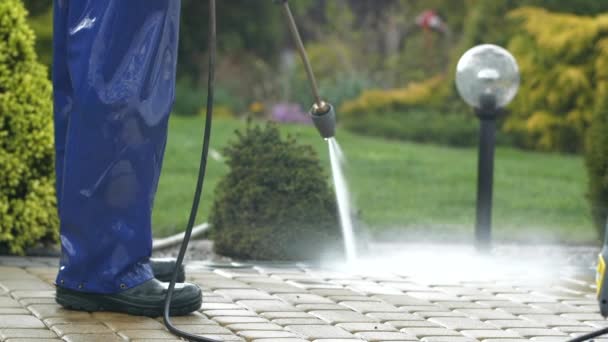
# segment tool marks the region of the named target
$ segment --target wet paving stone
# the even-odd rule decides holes
[[[515,319],[511,320],[488,320],[484,322],[500,329],[517,328],[545,328],[546,326],[541,323],[532,321],[519,319]]]
[[[229,329],[222,327],[218,325],[176,325],[177,328],[184,331],[192,334],[201,335],[211,335],[209,334],[218,335],[230,335],[233,333]]]
[[[376,302],[369,302],[365,301],[361,302],[357,301],[346,301],[338,303],[353,310],[364,314],[368,313],[381,312],[401,312],[398,308],[392,305],[386,303]]]
[[[23,339],[27,338],[36,339],[50,339],[57,338],[57,334],[52,331],[45,329],[23,329],[11,328],[9,329],[0,329],[0,340],[5,341],[3,340],[10,339],[18,339],[16,338]]]
[[[354,339],[316,339],[312,341],[314,342],[359,342],[362,340],[358,338]]]
[[[97,334],[114,333],[111,329],[105,325],[100,323],[76,323],[72,324],[58,324],[53,326],[52,329],[58,336],[62,336],[72,334]]]
[[[115,331],[132,330],[160,330],[164,329],[163,324],[151,318],[147,320],[134,322],[124,321],[108,321],[104,322],[106,326]]]
[[[236,303],[250,310],[258,313],[269,312],[280,312],[303,311],[280,300],[241,300]]]
[[[26,315],[0,315],[0,329],[11,328],[15,329],[36,328],[44,328],[46,327],[43,322],[35,317]]]
[[[286,329],[299,335],[310,339],[333,338],[339,339],[342,338],[354,338],[353,334],[352,334],[345,330],[338,327],[327,325],[294,325],[290,326],[287,326]]]
[[[301,293],[303,289],[284,283],[275,283],[264,282],[260,283],[249,283],[251,287],[264,291],[270,294],[294,293]]]
[[[299,312],[293,311],[295,312],[265,312],[261,314],[260,315],[260,316],[270,320],[278,319],[293,318],[315,318],[315,316],[308,314],[310,313],[303,312]]]
[[[275,294],[275,296],[289,303],[294,305],[301,304],[334,304],[334,301],[324,297],[317,295],[305,293],[293,293],[291,294]]]
[[[289,338],[298,338],[298,336],[290,332],[286,331],[281,331],[271,330],[267,331],[255,330],[251,330],[247,331],[240,331],[236,334],[248,340],[261,339],[268,339]]]
[[[342,296],[338,295],[336,296],[328,296],[328,300],[329,299],[335,302],[355,301],[360,302],[382,302],[382,300],[378,298],[364,296],[362,295],[353,296],[355,295],[350,295]]]
[[[441,326],[437,324],[424,320],[420,319],[422,320],[416,320],[394,321],[389,321],[383,322],[394,327],[398,329],[409,328],[429,328],[427,327],[441,328]]]
[[[118,335],[124,338],[129,340],[138,339],[171,339],[175,337],[168,332],[163,330],[125,330],[118,333]]]
[[[282,326],[293,325],[314,325],[325,324],[325,322],[317,318],[278,318],[280,319],[276,319],[272,320],[272,322]]]
[[[429,321],[453,330],[496,330],[496,327],[476,319],[460,317],[440,317],[438,318],[433,318],[429,319]]]
[[[583,324],[576,320],[563,317],[556,315],[521,315],[522,318],[535,322],[543,324],[549,327],[564,326],[573,326],[579,325]]]
[[[421,339],[421,341],[426,342],[478,342],[479,340],[473,338],[458,336],[435,336],[433,337],[426,337]],[[492,339],[494,340],[488,340],[488,342],[502,342],[500,341]],[[517,342],[515,341],[502,341],[503,342]],[[518,341],[526,341],[522,339]]]
[[[308,342],[308,340],[306,340],[298,338],[272,338],[268,339],[265,338],[261,339],[255,339],[251,341],[254,342]],[[340,342],[344,342],[348,340],[340,340]]]
[[[215,292],[234,301],[243,300],[271,300],[276,298],[267,293],[259,290],[251,289],[252,290],[246,289],[223,289],[221,290],[216,290]]]
[[[54,317],[87,317],[91,315],[86,312],[66,310],[57,304],[35,304],[27,307],[27,309],[37,317],[43,319]]]
[[[295,307],[302,311],[306,311],[306,312],[319,310],[338,311],[349,311],[350,309],[344,306],[337,304],[299,304]]]
[[[253,316],[219,316],[214,318],[214,321],[222,325],[236,324],[241,323],[266,323],[270,321],[266,319],[261,317]]]
[[[397,331],[398,329],[390,324],[374,323],[342,323],[335,325],[341,328],[352,333],[361,332],[387,331]]]
[[[309,312],[330,324],[345,323],[372,322],[376,322],[377,320],[365,315],[356,312],[350,311],[338,311],[324,310],[322,311],[315,311]]]
[[[424,319],[420,316],[408,313],[402,312],[379,312],[375,313],[370,313],[366,315],[376,320],[381,322],[392,321],[423,321]]]
[[[481,320],[486,320],[493,319],[497,320],[504,319],[518,319],[515,315],[502,311],[489,309],[459,309],[455,311],[461,313],[462,313],[469,317]]]
[[[517,338],[522,336],[515,331],[507,330],[506,331],[502,330],[464,330],[460,332],[465,336],[481,340],[499,338]]]
[[[123,342],[128,340],[115,334],[72,334],[63,336],[63,340],[66,342]]]
[[[252,316],[254,317],[258,315],[255,312],[246,310],[206,310],[208,311],[203,311],[204,315],[205,315],[212,318],[220,316]]]
[[[435,336],[463,336],[456,331],[449,329],[445,328],[425,327],[422,328],[418,327],[411,328],[405,328],[401,329],[401,331],[413,336],[420,338]]]
[[[294,342],[402,341],[447,342],[476,342],[563,341],[567,338],[608,326],[608,322],[599,314],[590,277],[571,271],[576,275],[549,282],[521,276],[501,279],[437,281],[411,275],[400,269],[397,274],[382,271],[365,274],[353,274],[287,264],[275,266],[262,265],[240,269],[215,268],[197,261],[188,266],[188,278],[204,287],[204,303],[200,311],[187,316],[171,318],[174,324],[189,332],[225,341]],[[106,312],[93,313],[65,310],[54,302],[54,289],[52,285],[56,272],[56,261],[30,258],[0,259],[0,341],[111,341],[180,341],[165,329],[161,318],[138,317]],[[607,337],[595,342],[608,342]]]
[[[514,332],[523,337],[530,338],[534,337],[549,336],[567,336],[567,334],[555,329],[543,328],[512,328],[508,330]]]
[[[354,334],[359,337],[365,341],[375,342],[386,341],[417,341],[418,339],[414,336],[413,336],[398,332],[362,332]]]

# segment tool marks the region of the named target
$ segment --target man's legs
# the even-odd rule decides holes
[[[89,294],[117,294],[146,283],[148,288],[153,275],[149,262],[151,251],[151,211],[160,173],[165,144],[168,118],[174,95],[179,17],[179,0],[107,0],[95,1],[73,0],[55,0],[54,71],[58,202],[61,224],[62,259],[57,281],[58,301],[69,306],[72,299]],[[93,309],[104,306],[95,304],[99,297],[94,300],[80,301],[74,308]],[[200,289],[190,289],[188,293],[200,301]],[[156,283],[148,292],[157,296],[161,290]]]

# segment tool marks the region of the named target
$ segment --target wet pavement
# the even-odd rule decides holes
[[[443,342],[486,341],[494,342],[537,341],[565,341],[569,338],[608,325],[599,314],[594,292],[592,269],[597,249],[585,247],[526,246],[509,245],[496,248],[491,256],[481,256],[464,247],[376,244],[372,249],[379,252],[351,264],[327,262],[316,265],[298,264],[189,260],[187,267],[188,280],[204,288],[204,305],[198,313],[173,319],[179,327],[190,332],[225,341],[291,342],[306,341],[331,342],[368,341],[414,341]],[[53,301],[57,258],[0,257],[0,341],[170,341],[179,340],[166,331],[161,320],[110,313],[89,313],[64,310]]]

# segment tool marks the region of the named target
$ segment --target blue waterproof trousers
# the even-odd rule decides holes
[[[58,286],[83,292],[114,293],[139,285],[153,277],[149,262],[152,242],[151,229],[151,212],[160,174],[166,140],[168,118],[174,97],[179,22],[180,0],[54,0],[54,30],[53,75],[57,191],[62,252],[57,282]]]

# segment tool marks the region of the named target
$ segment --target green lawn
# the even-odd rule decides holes
[[[475,211],[477,149],[459,149],[362,137],[338,129],[337,137],[348,160],[346,173],[362,223],[378,238],[394,237],[397,230],[403,239],[414,236],[418,238],[468,238],[472,236]],[[499,148],[496,153],[494,199],[494,233],[497,239],[533,242],[544,241],[592,242],[595,238],[585,196],[586,178],[582,157],[526,152],[508,148]],[[191,203],[202,137],[203,119],[172,116],[169,139],[154,215],[155,235],[161,236],[183,231]],[[197,222],[207,221],[215,186],[227,168],[222,162],[210,158],[201,206]],[[312,127],[296,125],[282,125],[282,131],[296,135],[301,142],[314,145],[329,176],[327,145]],[[234,130],[245,125],[243,121],[219,119],[214,121],[211,148],[220,151],[233,137]]]

